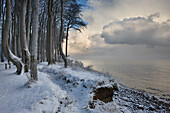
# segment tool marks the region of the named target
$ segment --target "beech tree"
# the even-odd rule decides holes
[[[25,65],[24,69],[26,73],[27,72],[28,72],[29,69],[30,55],[28,48],[26,37],[26,31],[25,27],[26,29],[25,24],[25,14],[26,10],[27,0],[20,0],[20,6],[21,4],[20,11],[20,36],[22,44],[21,43],[22,49],[22,61]]]
[[[70,28],[72,28],[81,32],[81,29],[79,29],[83,26],[84,28],[86,25],[86,24],[81,17],[82,16],[81,11],[82,13],[82,5],[79,4],[75,1],[70,1],[70,2],[66,11],[66,14],[64,15],[65,19],[66,33],[66,50],[65,48],[66,52],[65,53],[67,58],[68,55],[67,54],[68,50],[67,52],[68,48],[68,40],[69,32]]]
[[[4,62],[3,52],[3,48],[2,50],[3,46],[2,48],[3,44],[2,39],[3,35],[4,23],[5,17],[5,13],[4,9],[5,11],[4,4],[4,0],[2,0],[0,6],[1,4],[1,12],[0,13],[2,13],[2,24],[1,28],[2,26],[1,31],[1,62]],[[0,19],[1,19],[1,18],[0,17]]]
[[[38,14],[39,4],[39,0],[33,0],[32,3],[32,14],[33,22],[32,27],[34,30],[32,32],[32,38],[31,43],[32,41],[31,54],[31,79],[34,80],[38,80],[37,69],[37,46],[38,32]]]
[[[22,56],[22,51],[21,44],[21,40],[20,31],[21,33],[20,26],[20,22],[21,24],[20,19],[21,21],[20,16],[20,9],[21,5],[19,1],[20,0],[15,0],[16,7],[15,8],[17,9],[15,9],[17,13],[17,27],[16,25],[17,29],[17,36],[16,40],[17,38],[16,44],[17,42],[17,55],[20,59]]]
[[[67,67],[67,60],[63,52],[62,48],[62,44],[61,44],[63,37],[64,28],[63,27],[64,23],[62,22],[64,22],[63,17],[64,6],[63,5],[63,0],[60,0],[61,9],[60,18],[61,23],[60,21],[61,24],[60,25],[60,30],[59,43],[59,50],[62,57],[64,61],[64,65],[66,69]]]
[[[13,11],[13,18],[14,18],[12,22],[13,23],[13,27],[12,40],[12,51],[14,55],[17,55],[17,46],[16,48],[17,44],[17,38],[16,40],[17,36],[17,7],[16,0],[15,1],[14,11],[13,9],[14,13]]]
[[[29,69],[31,69],[31,78],[34,80],[38,80],[37,73],[37,62],[41,57],[41,61],[47,60],[49,65],[54,63],[57,61],[64,61],[64,67],[67,67],[67,49],[68,35],[69,29],[73,28],[73,29],[81,31],[81,26],[85,26],[85,24],[81,17],[81,8],[82,6],[77,3],[76,0],[41,0],[37,1],[31,0],[0,0],[0,18],[2,18],[1,40],[1,61],[5,61],[3,60],[3,53],[9,62],[10,60],[17,68],[17,74],[20,74],[22,70],[22,62],[24,65],[25,72],[29,72]],[[66,54],[64,54],[63,49],[63,41],[66,37]],[[12,38],[12,43],[10,42]],[[31,62],[31,67],[29,66]],[[20,62],[20,58],[22,59]]]
[[[6,0],[6,18],[4,26],[3,30],[4,28],[2,39],[2,43],[3,41],[2,45],[2,49],[4,50],[3,52],[10,62],[11,61],[15,66],[16,64],[17,70],[17,74],[21,74],[22,68],[22,64],[18,57],[15,56],[11,51],[8,44],[8,39],[10,27],[11,13],[11,2],[10,0]]]
[[[31,11],[30,13],[31,9],[31,0],[28,0],[27,2],[27,6],[26,19],[26,39],[28,47],[29,49],[29,42],[30,28],[30,19]]]
[[[48,3],[48,15],[47,30],[47,43],[46,47],[47,45],[46,50],[47,56],[48,64],[53,64],[54,63],[53,61],[53,57],[52,42],[52,26],[53,22],[52,24],[53,20],[52,22],[53,10],[52,12],[53,6],[53,0],[49,0]]]

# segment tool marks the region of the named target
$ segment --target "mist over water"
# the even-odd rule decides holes
[[[135,58],[129,59],[120,59],[108,58],[104,60],[103,59],[87,58],[89,59],[78,57],[80,58],[75,58],[81,61],[86,65],[93,65],[93,68],[96,70],[104,72],[108,72],[122,84],[131,88],[133,88],[146,91],[153,94],[163,97],[168,98],[170,98],[170,60],[168,59],[150,59],[152,58],[144,59],[139,59],[141,58],[133,59]]]

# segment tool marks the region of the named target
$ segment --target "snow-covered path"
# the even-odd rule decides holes
[[[18,75],[14,74],[15,70],[15,69],[13,66],[12,69],[4,70],[2,70],[2,66],[1,65],[0,80],[0,113],[40,113],[44,111],[45,112],[55,113],[59,106],[59,100],[61,100],[67,96],[67,93],[64,91],[60,89],[61,88],[51,82],[48,75],[40,73],[39,74],[39,81],[32,86],[32,88],[29,88],[27,87],[28,79],[26,75]]]
[[[7,107],[9,111],[17,110],[20,109],[16,107],[20,106],[25,107],[24,104],[21,104],[18,99],[19,98],[25,98],[26,95],[23,96],[21,93],[20,94],[20,90],[23,86],[24,88],[24,83],[26,83],[27,79],[24,79],[26,76],[22,78],[14,74],[13,70],[7,70],[9,71],[4,70],[2,71],[0,73],[0,110],[2,111],[6,111]],[[2,68],[0,69],[2,70]]]

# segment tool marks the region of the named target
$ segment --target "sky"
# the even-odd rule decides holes
[[[84,8],[83,15],[83,19],[88,23],[87,28],[83,28],[81,33],[77,31],[71,30],[69,34],[70,35],[69,40],[69,53],[71,56],[90,57],[101,58],[99,57],[107,58],[105,57],[118,58],[132,58],[136,57],[151,58],[165,58],[170,57],[170,14],[169,12],[170,0],[81,0],[82,5],[86,3],[88,7]]]

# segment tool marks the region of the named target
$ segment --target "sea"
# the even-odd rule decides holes
[[[147,92],[158,96],[170,100],[170,59],[122,59],[116,60],[118,59],[107,59],[103,60],[92,58],[90,59],[82,58],[77,59],[80,60],[85,65],[92,65],[95,70],[103,72],[108,73],[118,80],[118,82],[130,88],[133,88],[139,90],[145,91]]]

